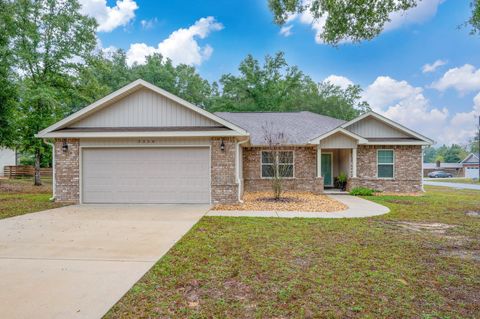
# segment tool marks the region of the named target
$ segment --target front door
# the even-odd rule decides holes
[[[332,173],[332,154],[330,153],[322,153],[321,156],[321,174],[324,178],[324,186],[333,186]]]

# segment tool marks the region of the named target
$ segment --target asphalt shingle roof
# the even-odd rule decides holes
[[[265,145],[265,130],[275,133],[283,133],[285,138],[285,144],[294,145],[298,145],[307,144],[310,140],[328,132],[346,122],[345,121],[322,115],[306,111],[300,112],[215,112],[216,115],[246,130],[250,135],[250,143],[253,145]]]

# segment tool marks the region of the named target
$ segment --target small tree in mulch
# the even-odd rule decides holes
[[[273,198],[280,201],[283,190],[283,183],[285,178],[293,177],[293,152],[290,150],[285,150],[285,146],[288,142],[284,132],[276,128],[273,123],[266,122],[262,127],[264,139],[266,146],[266,150],[262,152],[262,175],[271,178],[271,183],[273,194]]]

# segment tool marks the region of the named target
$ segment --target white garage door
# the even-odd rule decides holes
[[[466,167],[465,170],[465,177],[470,178],[478,178],[479,176],[479,169],[475,167]]]
[[[82,199],[84,203],[210,203],[210,185],[209,148],[201,147],[191,148],[101,148],[83,149],[82,156]]]

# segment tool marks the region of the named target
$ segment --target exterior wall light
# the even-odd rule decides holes
[[[220,149],[221,151],[225,151],[225,145],[223,139],[221,140]]]
[[[63,142],[62,148],[63,152],[67,152],[68,150],[68,145],[65,139]]]

